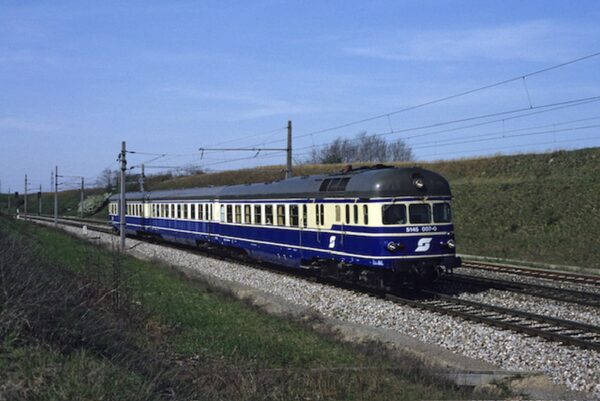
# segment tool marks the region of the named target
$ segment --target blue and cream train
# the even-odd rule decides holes
[[[146,192],[128,193],[126,197],[126,232],[133,235],[159,237],[164,240],[198,246],[216,246],[239,250],[254,259],[294,268],[310,268],[340,277],[355,279],[374,285],[417,278],[431,280],[439,273],[460,266],[460,259],[456,257],[450,202],[451,194],[448,182],[439,174],[420,168],[396,168],[379,166],[351,169],[338,174],[305,176],[267,183]],[[110,198],[109,217],[116,230],[119,226],[118,195]]]

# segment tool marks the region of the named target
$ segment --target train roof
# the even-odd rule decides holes
[[[155,191],[145,192],[131,192],[126,194],[126,200],[160,200],[213,199],[262,199],[307,198],[366,198],[451,196],[450,188],[447,180],[435,172],[417,167],[399,168],[378,165],[373,167],[363,167],[340,173],[321,175],[301,176],[279,181],[251,184]],[[112,201],[118,200],[118,194],[110,197]]]

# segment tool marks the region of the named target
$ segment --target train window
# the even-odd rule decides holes
[[[369,224],[368,211],[368,205],[363,205],[363,220],[365,225],[367,225]]]
[[[265,216],[266,224],[272,225],[273,223],[273,206],[271,205],[265,205]]]
[[[177,204],[176,207],[176,214],[175,218],[180,219],[181,219],[181,204]]]
[[[262,206],[260,205],[254,205],[254,223],[257,224],[263,224],[262,219]]]
[[[298,206],[296,205],[290,205],[290,226],[294,227],[298,227]]]
[[[211,220],[212,220],[213,216],[213,206],[211,203],[209,206],[208,212],[209,210],[209,215],[208,219]]]
[[[203,220],[204,218],[204,205],[202,204],[198,204],[196,205],[198,209],[197,212],[197,219],[199,220]]]
[[[350,219],[351,221],[350,214],[350,205],[346,205],[345,208],[345,222],[346,224],[350,224]]]
[[[277,212],[277,225],[281,226],[285,226],[285,206],[283,205],[278,205],[276,206]]]
[[[190,204],[190,219],[195,220],[196,220],[196,210],[197,204]]]
[[[225,222],[226,221],[225,218],[226,217],[225,214],[225,206],[223,205],[221,205],[221,210],[220,215],[221,213],[220,220],[221,222]]]
[[[315,203],[315,224],[317,227],[320,223],[320,220],[319,205],[316,205]]]
[[[331,181],[331,179],[325,179],[321,184],[319,190],[320,191],[326,191]]]
[[[355,224],[359,224],[359,220],[358,205],[353,205],[354,225]]]
[[[410,204],[409,207],[410,220],[411,224],[422,224],[431,222],[431,209],[429,204]]]
[[[302,217],[303,227],[307,227],[308,220],[307,213],[307,206],[308,205],[304,204],[302,206]]]
[[[226,220],[228,223],[233,222],[233,206],[231,205],[227,205],[226,208]]]
[[[241,211],[241,205],[235,205],[235,223],[241,223],[242,216]]]
[[[250,224],[251,222],[251,206],[249,205],[244,205],[244,221],[246,224]]]
[[[183,204],[182,207],[182,217],[183,219],[187,219],[188,217],[188,204]]]
[[[382,210],[383,222],[384,225],[399,224],[407,224],[406,205],[402,204],[388,204],[382,206]]]
[[[449,203],[433,203],[433,216],[434,222],[439,223],[444,223],[451,222],[451,211]]]
[[[322,203],[320,206],[320,214],[321,219],[320,224],[323,226],[325,222],[325,219],[324,206]]]
[[[336,222],[340,222],[341,218],[340,206],[339,205],[335,205],[335,218]]]

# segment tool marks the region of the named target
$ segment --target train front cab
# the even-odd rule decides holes
[[[381,237],[380,246],[385,249],[386,255],[399,257],[393,260],[392,267],[395,273],[414,275],[424,281],[430,281],[439,275],[450,271],[461,264],[460,258],[456,257],[454,233],[451,209],[450,198],[424,199],[402,200],[381,204],[381,231],[389,235]]]

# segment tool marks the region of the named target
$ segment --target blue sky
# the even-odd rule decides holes
[[[83,175],[90,180],[106,167],[117,168],[115,161],[122,139],[135,151],[188,156],[168,156],[153,163],[167,165],[199,164],[214,170],[285,162],[284,154],[262,154],[250,160],[229,161],[249,154],[205,154],[201,160],[196,148],[215,146],[284,146],[285,130],[286,120],[293,120],[298,160],[314,147],[340,136],[351,137],[362,131],[377,134],[528,107],[545,112],[517,118],[518,113],[473,121],[489,124],[468,128],[457,124],[440,127],[454,131],[412,130],[386,135],[387,139],[405,138],[419,160],[426,160],[600,145],[600,101],[551,111],[539,106],[600,95],[600,56],[516,82],[420,109],[314,135],[303,134],[386,113],[523,74],[600,51],[600,4],[596,1],[270,1],[125,1],[0,1],[0,177],[3,189],[23,190],[23,175],[28,173],[33,186],[49,187],[51,171],[56,164],[65,175]],[[132,155],[132,163],[137,164],[152,156]]]

